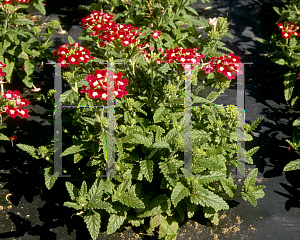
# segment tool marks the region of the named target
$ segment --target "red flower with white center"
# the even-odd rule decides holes
[[[223,74],[229,79],[235,79],[235,75],[233,74],[240,74],[244,73],[239,69],[240,58],[231,53],[230,52],[228,56],[224,55],[223,55],[219,57],[212,57],[208,63],[201,68],[206,74],[215,72]]]
[[[150,44],[145,41],[144,44],[145,47],[150,47]]]
[[[15,108],[10,107],[12,106],[7,106],[6,110],[6,114],[7,113],[11,116],[9,117],[15,118],[18,114],[18,113]]]
[[[153,47],[149,47],[149,50],[152,51],[156,48]]]
[[[296,36],[300,36],[300,33],[299,33],[296,31],[300,28],[293,22],[286,22],[285,24],[284,22],[284,26],[282,23],[279,23],[277,24],[280,30],[281,28],[282,32],[282,36],[285,38],[290,39],[292,35]]]
[[[9,90],[7,92],[3,94],[3,97],[9,100],[12,100],[16,97],[20,95],[20,94],[21,93],[16,90],[13,92]]]
[[[114,91],[114,92],[115,97],[121,98],[123,96],[128,94],[128,93],[125,89],[128,83],[128,79],[122,79],[123,74],[121,72],[115,73],[109,72],[108,73],[106,69],[100,70],[101,69],[97,69],[94,71],[95,75],[91,74],[86,77],[86,79],[89,83],[90,84],[90,88],[88,90],[87,86],[82,86],[83,90],[79,91],[82,93],[86,93],[87,92],[89,97],[92,98],[99,98],[103,100],[107,100],[109,99],[109,95],[107,95],[107,92],[111,92]],[[107,78],[108,76],[112,77],[114,80],[114,90],[113,90],[111,86],[108,86]]]
[[[140,50],[142,50],[143,49],[143,45],[139,44],[137,44],[137,48]]]
[[[29,0],[16,0],[17,2],[24,3],[29,3]]]
[[[148,55],[146,55],[144,59],[147,61],[149,61],[151,57]]]
[[[21,118],[28,118],[29,117],[28,113],[28,109],[23,109],[19,107],[17,107],[16,110],[18,114]]]
[[[2,2],[3,5],[7,4],[11,4],[12,2],[12,0],[3,0],[3,4]]]
[[[156,62],[158,65],[161,64],[161,60],[159,59],[157,59]]]
[[[151,38],[156,39],[161,36],[161,31],[159,31],[153,30],[153,35],[150,36]]]
[[[2,63],[1,61],[0,63],[0,67],[3,68],[7,67],[7,65]]]
[[[162,48],[158,48],[157,50],[162,53],[164,50]]]
[[[65,44],[59,47],[58,50],[53,52],[54,55],[58,55],[58,62],[62,64],[60,66],[67,67],[69,63],[73,65],[78,65],[82,62],[83,63],[87,63],[89,59],[90,60],[94,59],[93,55],[92,57],[89,50],[81,46],[80,47],[78,43],[75,43],[71,44]]]

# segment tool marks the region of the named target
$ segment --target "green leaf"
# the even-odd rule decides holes
[[[199,15],[196,10],[195,10],[191,7],[185,6],[185,10],[186,9],[191,12],[195,14],[196,16],[200,16]]]
[[[293,161],[292,161],[287,164],[284,168],[283,171],[288,171],[299,170],[300,168],[300,159],[298,159]]]
[[[269,45],[270,44],[267,40],[259,38],[256,38],[256,42],[257,41],[266,45]]]
[[[106,232],[108,235],[113,233],[117,231],[116,230],[120,228],[124,222],[126,218],[127,214],[127,212],[122,213],[124,214],[119,213],[118,215],[116,214],[110,215],[108,222],[107,230]]]
[[[24,63],[25,67],[25,71],[27,75],[31,75],[33,73],[35,66],[36,62],[34,60],[28,59],[27,60],[26,59]]]
[[[294,75],[293,73],[289,72],[285,74],[284,75],[284,92],[285,100],[288,101],[291,99],[295,84],[296,80],[295,80],[293,75]]]
[[[152,140],[149,138],[140,134],[133,134],[133,135],[135,138],[134,142],[138,144],[143,144],[145,146],[149,148],[152,146]]]
[[[252,123],[251,124],[249,130],[246,132],[251,132],[255,130],[259,124],[260,124],[264,117],[260,117],[258,118]]]
[[[163,106],[162,106],[158,108],[155,112],[153,117],[154,123],[157,123],[162,121],[163,118],[164,120],[165,115],[169,113],[170,111],[171,110],[167,109]]]
[[[74,163],[78,163],[83,157],[84,156],[79,153],[76,153],[74,156]]]
[[[47,43],[45,42],[42,46],[44,49],[45,50],[49,48],[53,42],[54,41],[50,41]]]
[[[66,182],[65,185],[70,196],[71,200],[73,200],[73,201],[79,196],[79,192],[77,188],[71,183],[70,182]]]
[[[56,181],[58,177],[59,173],[57,171],[54,175],[54,171],[53,166],[48,167],[44,168],[45,186],[46,184],[47,189],[50,190],[54,185],[54,184]]]
[[[293,122],[293,126],[299,126],[300,124],[300,118],[298,118]]]
[[[142,160],[144,161],[140,161],[140,166],[142,174],[144,175],[147,180],[147,181],[152,182],[153,176],[154,167],[153,169],[154,164],[152,160]]]
[[[6,74],[5,78],[7,79],[10,84],[11,82],[11,77],[15,64],[15,62],[14,61],[10,62],[9,61],[6,57],[5,60],[5,64],[8,66],[2,70],[4,71],[3,72],[7,73]]]
[[[198,186],[195,192],[194,192],[190,194],[191,202],[195,204],[203,206],[212,207],[216,210],[225,210],[229,209],[229,207],[227,203],[220,197],[214,193],[209,190],[202,187],[203,186]]]
[[[61,94],[61,103],[72,104],[74,104],[74,100],[77,100],[77,98],[80,94],[77,92],[76,92],[72,89],[69,90]]]
[[[10,141],[9,140],[9,138],[5,135],[1,133],[0,134],[0,140]]]
[[[161,32],[161,37],[167,41],[168,42],[173,42],[174,41],[169,34],[165,33],[166,32]]]
[[[28,153],[33,157],[37,159],[38,159],[40,158],[36,155],[35,151],[36,153],[36,149],[32,146],[23,144],[16,144],[16,146],[22,150],[27,152]]]
[[[151,217],[150,222],[150,226],[153,230],[154,229],[160,225],[163,221],[167,219],[167,216],[159,214],[157,215],[156,215],[152,217]]]
[[[177,182],[177,183],[173,190],[171,194],[171,200],[174,206],[176,207],[179,202],[184,198],[190,194],[190,192],[188,188],[184,186],[181,182]]]
[[[43,0],[39,0],[38,3],[34,2],[33,5],[34,7],[44,15],[46,15],[46,10],[43,4]]]
[[[85,181],[83,181],[81,187],[80,191],[79,192],[79,196],[82,197],[86,197],[87,195],[87,185]]]
[[[70,36],[68,36],[69,45],[70,44],[76,43],[75,42],[75,40]]]
[[[94,199],[100,199],[102,196],[103,192],[101,186],[102,188],[102,179],[101,182],[99,178],[97,178],[92,186],[89,190],[88,192],[87,199],[88,201],[92,201]]]
[[[266,187],[264,186],[260,185],[262,186],[253,187],[246,192],[241,192],[242,196],[245,201],[249,200],[251,204],[255,207],[257,206],[257,199],[262,198],[266,195],[262,189]]]
[[[82,148],[82,145],[72,145],[72,146],[68,148],[62,153],[60,157],[66,156],[68,155],[77,153],[81,151],[85,150],[87,149]]]
[[[154,143],[152,146],[152,148],[170,148],[170,146],[168,142],[162,141],[160,142]]]
[[[76,203],[72,202],[64,202],[63,206],[70,207],[68,208],[73,208],[77,210],[81,210],[83,208],[81,206]]]
[[[89,232],[93,240],[96,240],[99,234],[100,229],[101,225],[101,215],[95,211],[93,210],[92,210],[85,214],[84,215],[84,222],[85,222]]]
[[[18,18],[13,20],[11,24],[15,25],[19,25],[22,26],[27,24],[32,25],[34,25],[34,22],[29,19],[25,17],[20,17]]]
[[[278,58],[274,58],[270,60],[273,61],[275,63],[279,65],[285,65],[286,63],[287,62],[283,59]]]
[[[171,68],[168,63],[164,63],[163,65],[158,68],[158,72],[159,71],[165,74],[170,70],[171,70]]]
[[[162,221],[162,222],[159,228],[159,239],[166,237],[165,239],[174,240],[176,239],[178,227],[178,222],[172,217],[168,217],[166,220]],[[169,237],[166,236],[170,235],[169,236]],[[174,237],[175,234],[175,239]],[[172,238],[169,238],[170,237]]]

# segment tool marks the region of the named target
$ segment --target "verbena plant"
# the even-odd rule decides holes
[[[271,37],[270,41],[259,39],[257,40],[270,46],[272,52],[268,55],[270,56],[272,61],[281,67],[273,73],[277,73],[279,76],[275,79],[283,79],[284,91],[284,96],[286,101],[289,102],[290,106],[294,108],[298,105],[300,91],[298,82],[300,78],[300,33],[299,29],[300,23],[300,0],[292,0],[286,6],[282,8],[274,7],[274,10],[281,16],[276,23],[279,29],[280,34],[273,33]]]
[[[241,196],[256,207],[257,199],[264,197],[263,186],[254,186],[258,170],[254,168],[244,181],[242,191],[238,192],[229,168],[236,163],[236,155],[237,137],[240,141],[243,137],[237,135],[237,127],[241,128],[236,121],[237,109],[217,107],[213,102],[229,85],[235,74],[240,74],[239,65],[240,59],[232,53],[226,55],[216,51],[216,42],[226,35],[228,23],[226,18],[210,19],[207,28],[209,39],[203,44],[200,40],[197,48],[178,48],[175,43],[169,43],[169,49],[165,49],[166,43],[163,31],[139,28],[114,22],[114,16],[102,11],[94,11],[82,21],[82,25],[87,28],[79,39],[85,39],[81,46],[69,36],[69,44],[64,44],[54,53],[62,67],[68,67],[70,71],[63,71],[63,77],[70,87],[61,96],[62,104],[83,106],[106,105],[111,89],[115,97],[115,175],[124,177],[102,178],[97,177],[106,174],[108,149],[106,108],[72,109],[65,109],[62,120],[64,145],[66,149],[62,154],[64,163],[63,172],[73,176],[66,184],[71,200],[63,204],[78,211],[77,215],[82,216],[93,239],[97,239],[102,221],[108,218],[106,234],[112,234],[124,224],[143,227],[148,233],[158,229],[158,239],[176,239],[179,224],[194,216],[197,211],[201,211],[213,224],[218,224],[218,211],[230,209],[226,200]],[[192,108],[192,174],[200,177],[185,176],[180,178],[176,175],[188,174],[184,168],[184,125],[185,71],[191,67],[191,79],[194,86],[199,78],[202,82],[196,93],[203,89],[203,96],[192,95],[192,103],[203,106]],[[22,144],[16,145],[38,159],[46,159],[48,163],[44,170],[46,187],[51,190],[58,176],[50,177],[54,174],[53,163],[53,139],[51,144],[37,148]],[[245,124],[246,141],[251,141],[252,137],[249,133],[255,129],[263,118],[259,118],[250,125]],[[260,147],[256,147],[245,152],[246,163],[253,164],[252,156]],[[114,74],[106,69],[105,62],[114,63]],[[114,87],[108,85],[108,77],[115,79]],[[54,91],[49,91],[48,96],[52,103]],[[206,49],[206,55],[198,53],[199,49]],[[211,90],[210,94],[205,94],[208,86]],[[238,155],[242,151],[238,145]]]
[[[60,28],[60,24],[58,21],[54,20],[47,24],[46,32],[40,34],[41,30],[38,26],[34,26],[34,22],[25,14],[19,11],[28,8],[30,3],[44,15],[46,14],[45,8],[41,0],[34,0],[29,2],[28,0],[2,0],[0,9],[0,20],[2,24],[0,26],[0,61],[8,66],[4,69],[8,83],[12,82],[13,71],[16,71],[18,76],[28,88],[33,88],[32,87],[36,88],[33,82],[32,75],[37,66],[38,60],[49,57],[49,52],[46,51],[54,41],[49,41],[54,33]],[[40,37],[44,37],[46,41],[41,41]]]

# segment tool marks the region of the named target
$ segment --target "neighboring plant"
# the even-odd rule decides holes
[[[3,79],[6,73],[2,70],[8,66],[0,62],[0,84],[1,88],[0,97],[0,130],[6,128],[3,124],[5,120],[9,117],[14,118],[18,116],[22,118],[28,118],[28,109],[24,109],[20,107],[24,107],[28,106],[30,103],[28,100],[22,99],[22,96],[20,96],[20,92],[16,91],[18,90],[13,91],[9,90],[5,92],[4,89],[4,84],[6,84]],[[0,140],[12,140],[12,137],[8,138],[8,137],[1,133],[0,134]]]
[[[49,41],[54,33],[60,28],[60,24],[58,21],[54,20],[47,24],[46,33],[40,33],[41,30],[38,26],[34,26],[34,22],[25,14],[21,13],[19,9],[27,9],[30,3],[36,8],[45,16],[46,12],[42,0],[35,1],[21,0],[5,0],[0,6],[0,21],[3,23],[0,27],[0,61],[6,64],[7,68],[4,70],[6,74],[6,79],[10,84],[12,81],[13,71],[16,70],[19,77],[27,87],[32,88],[32,87],[36,88],[33,82],[32,75],[37,65],[38,60],[45,58],[49,58],[49,51],[47,54],[47,50],[54,41]],[[40,43],[39,37],[44,37],[46,40],[42,43]]]
[[[298,133],[297,129],[295,129],[292,136],[292,141],[286,139],[286,141],[289,145],[287,149],[288,149],[289,153],[292,153],[294,150],[299,156],[300,154],[300,133]],[[285,166],[283,171],[287,171],[298,170],[300,169],[300,159],[298,159],[290,162]],[[295,127],[300,125],[300,117],[293,122],[293,126],[295,126]]]
[[[157,29],[144,30],[133,26],[114,22],[114,16],[100,11],[94,11],[81,22],[87,29],[80,38],[87,40],[80,45],[69,36],[69,44],[62,45],[54,53],[62,67],[68,65],[68,71],[63,71],[63,78],[69,85],[69,89],[61,95],[61,104],[82,106],[107,105],[108,93],[113,93],[115,98],[115,174],[123,177],[99,179],[98,175],[105,175],[108,157],[106,108],[89,108],[65,109],[62,114],[63,139],[63,172],[73,176],[66,184],[72,203],[68,201],[63,204],[77,210],[77,215],[82,216],[93,239],[98,237],[102,220],[108,218],[107,234],[113,233],[124,224],[130,223],[134,226],[143,226],[148,233],[159,229],[158,239],[176,239],[179,224],[194,216],[197,211],[201,211],[214,224],[218,224],[218,212],[230,208],[225,200],[241,196],[255,207],[258,199],[264,197],[263,186],[255,186],[258,169],[253,169],[246,178],[241,192],[237,192],[237,186],[233,181],[230,168],[236,161],[237,139],[243,140],[244,134],[237,135],[236,109],[215,107],[214,100],[228,87],[234,75],[241,73],[238,64],[241,60],[233,54],[216,53],[218,38],[215,33],[219,32],[224,37],[228,24],[227,19],[221,17],[207,25],[211,37],[204,43],[198,42],[199,47],[191,48],[178,47],[174,41],[167,50],[165,46],[164,32]],[[211,86],[211,93],[207,96],[192,96],[192,104],[202,104],[202,107],[192,107],[192,150],[193,166],[191,174],[201,177],[175,177],[186,173],[184,166],[184,126],[185,72],[191,69],[191,80],[194,86],[201,78],[201,90]],[[54,174],[53,157],[53,139],[51,144],[37,148],[22,144],[16,145],[36,158],[45,158],[49,164],[45,169],[45,182],[48,189],[52,189],[57,177],[47,176]],[[245,126],[245,141],[252,141],[252,136],[248,133],[255,129],[263,119],[259,118],[250,125]],[[260,147],[256,147],[245,152],[246,163],[253,164],[252,156]],[[114,73],[106,69],[106,62],[114,64]],[[114,79],[114,86],[108,85],[108,78]],[[198,49],[205,51],[207,55],[198,53]],[[53,100],[53,90],[48,97]],[[242,154],[239,147],[238,154]]]
[[[268,45],[272,48],[272,52],[268,55],[273,62],[281,66],[279,69],[274,72],[278,74],[278,78],[283,78],[284,90],[284,96],[286,101],[289,102],[291,107],[294,108],[298,105],[300,93],[300,85],[298,82],[300,78],[300,33],[299,29],[300,23],[300,0],[292,0],[289,4],[282,8],[274,7],[274,10],[281,16],[276,23],[278,26],[280,34],[274,33],[271,37],[271,41],[269,42],[265,40],[259,39],[257,40]]]

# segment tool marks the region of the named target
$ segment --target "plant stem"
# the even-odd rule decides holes
[[[157,148],[153,150],[152,151],[148,157],[148,159],[152,159],[151,158],[158,150],[158,148]]]
[[[204,97],[206,98],[207,97],[206,92],[206,87],[205,80],[203,79],[202,83],[204,86],[204,90],[203,88],[204,92]]]

